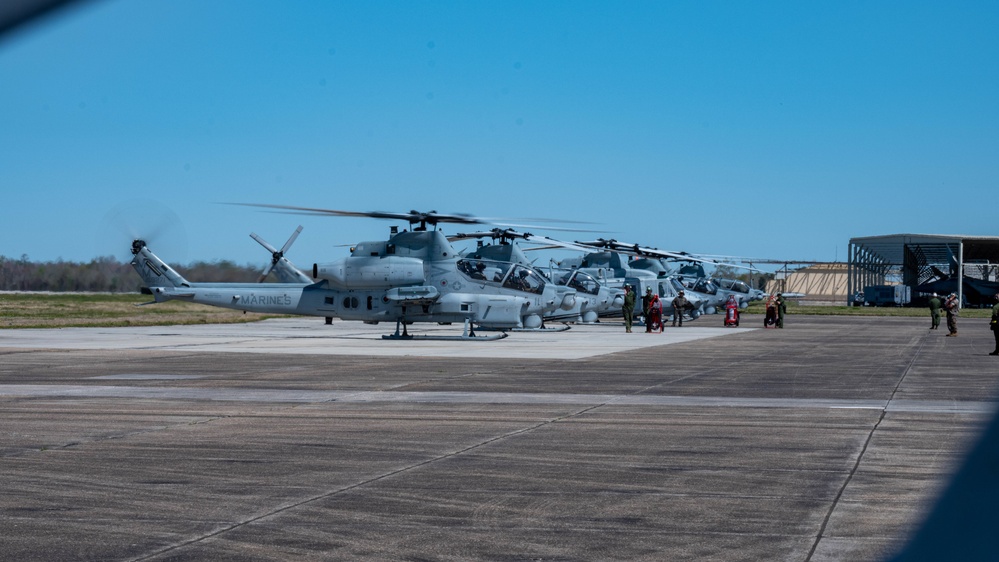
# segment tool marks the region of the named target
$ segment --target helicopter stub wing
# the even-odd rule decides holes
[[[434,302],[439,299],[440,293],[435,287],[423,285],[421,286],[397,287],[387,290],[384,297],[390,301],[405,304],[429,304]]]

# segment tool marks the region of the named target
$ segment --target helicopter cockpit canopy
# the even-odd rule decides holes
[[[718,290],[716,285],[709,279],[701,278],[696,280],[696,281],[691,288],[695,291],[701,293],[712,295],[716,295]]]
[[[574,289],[581,293],[596,295],[600,292],[600,284],[590,275],[582,271],[574,270],[560,276],[556,283],[559,285],[564,285]]]
[[[475,259],[460,259],[457,263],[458,270],[472,281],[500,284],[505,288],[537,294],[541,294],[544,290],[545,282],[543,278],[531,268],[506,262]]]
[[[724,289],[736,292],[747,294],[751,293],[749,285],[742,281],[730,279],[714,279],[714,282]]]

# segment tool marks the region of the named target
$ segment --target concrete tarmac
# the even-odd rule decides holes
[[[762,317],[744,316],[741,328],[723,328],[717,315],[662,334],[625,333],[620,323],[576,327],[561,333],[517,333],[495,342],[382,341],[390,327],[301,318],[241,325],[107,329],[0,330],[0,478],[0,558],[7,560],[770,560],[878,560],[896,551],[916,527],[996,407],[999,366],[987,320],[962,319],[959,338],[928,330],[929,319],[789,316],[786,330],[762,329]],[[461,326],[415,326],[413,333],[460,333]]]

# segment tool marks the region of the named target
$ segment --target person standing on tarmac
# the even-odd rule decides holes
[[[957,318],[959,314],[959,310],[958,301],[956,293],[951,293],[948,297],[943,306],[946,312],[946,319],[949,332],[946,337],[957,337]]]
[[[657,295],[653,293],[653,298],[649,308],[649,315],[645,323],[646,325],[646,333],[652,333],[656,329],[663,333],[662,308],[662,304]]]
[[[646,324],[648,323],[649,309],[652,302],[653,297],[652,288],[647,286],[645,295],[643,295],[642,300],[643,319]]]
[[[626,329],[626,333],[631,333],[632,331],[633,314],[636,300],[635,292],[631,290],[631,286],[625,283],[624,288],[625,293],[624,298],[624,302],[622,310]]]
[[[999,292],[993,297],[997,302],[992,308],[992,312],[990,324],[990,328],[993,332],[996,344],[995,349],[990,355],[999,355]]]
[[[776,293],[775,305],[777,313],[777,322],[776,327],[782,329],[784,326],[784,319],[786,312],[786,302],[781,293]]]
[[[937,293],[933,293],[931,298],[929,300],[929,307],[931,315],[931,330],[935,330],[939,328],[940,320],[940,311],[943,304]]]
[[[689,303],[689,301],[685,298],[684,291],[680,290],[675,298],[671,302],[674,312],[672,326],[676,327],[679,321],[679,327],[682,327],[683,314]]]

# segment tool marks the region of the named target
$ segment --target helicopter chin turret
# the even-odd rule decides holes
[[[326,264],[313,264],[313,279],[326,280],[334,287],[348,289],[379,289],[396,287],[402,285],[416,285],[425,283],[424,263],[422,259],[401,256],[383,257],[374,256],[366,257],[351,256],[342,260]]]
[[[557,286],[556,289],[560,298],[559,303],[559,308],[562,310],[572,310],[576,305],[576,290],[563,286]]]

